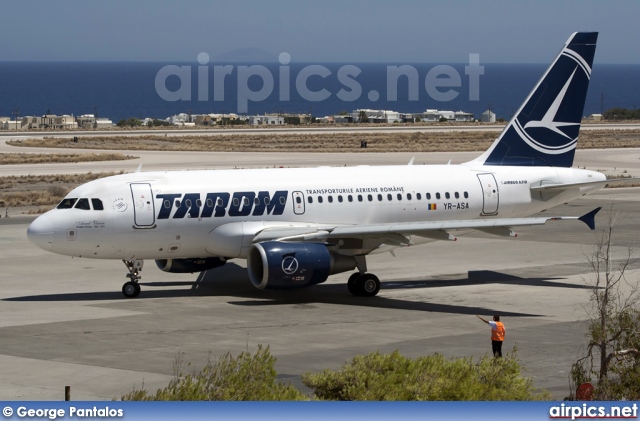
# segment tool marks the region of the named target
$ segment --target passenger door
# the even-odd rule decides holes
[[[497,183],[493,174],[489,173],[479,174],[477,176],[480,182],[483,194],[483,206],[482,215],[494,215],[498,213],[499,201],[499,191]]]
[[[131,183],[130,186],[132,194],[134,209],[134,221],[135,227],[148,228],[155,228],[155,212],[153,196],[150,183]]]

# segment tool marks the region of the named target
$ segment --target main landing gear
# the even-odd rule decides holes
[[[125,276],[131,280],[124,284],[122,288],[122,292],[126,298],[135,298],[140,294],[141,290],[140,286],[138,282],[142,277],[138,274],[142,269],[144,261],[137,259],[132,260],[123,260],[123,262],[127,268],[129,273]]]
[[[380,282],[378,277],[373,274],[356,272],[349,277],[347,286],[350,293],[356,296],[373,297],[380,291]]]
[[[372,297],[378,294],[381,285],[378,277],[370,273],[366,273],[366,269],[367,271],[365,256],[355,256],[358,271],[349,277],[347,285],[350,293],[356,296]]]

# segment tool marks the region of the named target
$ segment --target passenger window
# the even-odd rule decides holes
[[[417,193],[416,195],[416,199],[419,200],[421,200],[421,193]]]
[[[458,192],[455,192],[454,195],[456,199],[460,199],[458,198],[460,197]]]
[[[401,194],[397,194],[397,198],[400,202],[402,199],[402,195]]]
[[[101,200],[96,198],[92,198],[91,200],[92,204],[94,210],[100,210],[98,211],[104,210],[103,204]]]
[[[197,199],[196,201],[196,205],[198,208],[202,207],[202,203],[201,199]]]
[[[430,193],[426,193],[426,198],[427,200],[431,200],[431,195]]]
[[[192,204],[192,201],[189,199],[188,198],[185,202],[185,206],[188,208],[191,208]]]
[[[90,206],[89,201],[87,198],[82,198],[80,199],[79,199],[74,207],[74,208],[84,210],[90,210]]]
[[[435,195],[436,199],[440,199],[441,197],[440,193],[438,191]]]
[[[176,200],[175,202],[175,206],[179,208],[181,206],[181,202],[180,200]]]
[[[57,209],[71,209],[77,200],[77,198],[64,198],[57,207]]]
[[[221,198],[217,198],[216,202],[216,206],[218,207],[222,207],[223,205],[223,200]]]
[[[353,202],[353,197],[352,195],[348,195],[348,200],[349,202]]]
[[[254,205],[256,205],[256,206],[260,204],[260,199],[257,197],[255,197],[254,200]]]
[[[322,196],[318,196],[318,203],[323,203],[323,198]]]
[[[408,201],[412,200],[412,196],[411,193],[408,193],[407,196],[407,200],[410,200]]]
[[[382,201],[383,199],[383,198],[382,194],[378,194],[378,201]]]
[[[308,198],[308,203],[311,203],[309,204],[313,203],[313,199],[310,195]]]
[[[388,201],[392,201],[392,196],[393,195],[389,194],[387,196]]]
[[[343,198],[340,194],[338,197],[338,202],[342,203],[343,202]]]
[[[464,198],[468,198],[469,197],[468,192],[465,191],[464,194]]]
[[[449,192],[446,192],[445,194],[445,198],[448,199],[450,199],[450,195]]]
[[[373,198],[371,194],[368,195],[368,200],[369,202],[373,201]]]
[[[283,197],[280,197],[280,203],[281,205],[285,205],[286,201],[287,200]]]
[[[163,204],[165,208],[169,209],[171,206],[171,204],[169,200],[164,200]]]
[[[237,207],[238,205],[239,207],[239,200],[238,198],[234,198],[233,201],[233,205]]]
[[[209,198],[206,202],[207,206],[207,207],[212,208],[213,206],[213,200]],[[166,204],[169,201],[165,201]],[[169,206],[164,206],[167,207]]]
[[[297,198],[296,196],[296,203],[298,204],[302,203],[302,199],[298,196]]]
[[[331,203],[333,202],[333,198],[330,194],[328,197],[328,202]]]
[[[363,197],[362,195],[358,195],[357,197],[359,202],[362,202],[363,201]]]
[[[250,203],[249,198],[245,197],[243,199],[243,206],[249,206]]]
[[[270,203],[270,199],[269,197],[265,197],[264,199],[264,203],[265,205],[269,205]]]

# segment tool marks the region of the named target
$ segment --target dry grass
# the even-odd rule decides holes
[[[481,131],[459,131],[457,132],[373,133],[344,133],[292,134],[253,134],[249,133],[213,136],[197,136],[193,135],[175,136],[148,135],[142,136],[88,137],[79,137],[77,143],[65,138],[31,139],[6,142],[15,146],[120,150],[203,151],[232,152],[365,152],[438,152],[477,151],[486,150],[497,136],[497,132]],[[612,130],[582,130],[578,145],[579,149],[640,147],[640,130]],[[368,145],[367,149],[360,149],[360,141],[367,141]]]
[[[160,136],[150,135],[130,137],[121,136],[111,137],[79,137],[77,144],[67,139],[31,139],[7,142],[15,146],[125,150],[199,151],[240,152],[279,152],[283,151],[306,152],[342,152],[365,151],[360,148],[360,141],[367,141],[368,145],[367,152],[389,152],[412,151],[420,152],[439,151],[468,151],[486,149],[496,137],[496,132],[452,132],[450,133],[337,133],[315,134],[253,134],[249,133],[213,136]]]
[[[25,164],[56,163],[74,163],[83,162],[106,161],[114,161],[134,159],[138,159],[138,157],[116,153],[99,154],[94,153],[84,154],[35,154],[23,153],[9,153],[5,154],[0,154],[0,165]]]
[[[11,208],[20,207],[39,207],[43,211],[53,208],[69,191],[77,186],[92,180],[104,177],[123,173],[110,172],[108,173],[93,173],[70,175],[67,174],[34,176],[30,175],[24,176],[14,176],[0,177],[0,203]]]

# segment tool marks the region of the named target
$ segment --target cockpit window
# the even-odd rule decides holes
[[[64,198],[57,207],[57,209],[71,209],[77,200],[77,198]]]
[[[91,201],[94,210],[95,210],[99,211],[104,210],[103,204],[101,200],[96,198],[92,198]]]
[[[81,198],[80,200],[79,198],[74,208],[79,209],[86,210],[90,210],[89,200],[86,198]]]

